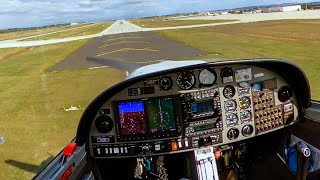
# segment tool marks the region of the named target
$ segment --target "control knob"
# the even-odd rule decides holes
[[[147,153],[149,152],[150,148],[148,145],[143,145],[141,148],[142,153],[146,154]]]

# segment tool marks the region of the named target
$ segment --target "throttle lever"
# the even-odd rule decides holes
[[[301,142],[299,143],[298,143],[296,147],[297,147],[297,156],[298,160],[297,165],[297,169],[296,180],[306,180],[307,175],[308,171],[308,163],[307,163],[309,158],[311,154],[311,152],[310,148],[307,147],[307,145]]]

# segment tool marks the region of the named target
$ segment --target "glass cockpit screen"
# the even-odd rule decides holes
[[[214,108],[212,100],[208,101],[193,102],[191,105],[191,108],[192,114],[198,114],[205,113],[214,112]]]
[[[122,102],[118,104],[119,115],[120,127],[120,134],[125,135],[130,135],[145,134],[147,131],[147,126],[145,118],[145,111],[144,102],[142,101],[135,101],[133,102]]]
[[[163,99],[155,99],[146,101],[147,105],[148,119],[149,129],[151,133],[161,132],[168,131],[176,130],[175,120],[174,116],[173,105],[173,100],[170,98],[167,98]]]
[[[153,135],[158,134],[167,133],[171,134],[177,130],[177,127],[174,110],[174,102],[173,98],[167,97],[165,98],[161,98],[142,100],[130,101],[126,101],[118,102],[116,105],[118,109],[118,131],[121,136],[127,136],[142,137],[147,136],[153,134]]]

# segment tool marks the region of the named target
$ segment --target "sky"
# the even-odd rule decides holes
[[[0,29],[16,28],[21,27],[34,27],[54,24],[78,22],[91,22],[107,20],[112,20],[133,18],[178,13],[215,10],[224,9],[228,9],[247,6],[252,6],[283,3],[306,2],[311,0],[36,0],[0,0]]]

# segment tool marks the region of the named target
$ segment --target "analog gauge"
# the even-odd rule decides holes
[[[240,114],[240,118],[241,122],[250,122],[252,119],[252,113],[250,111],[244,110],[246,111],[241,111]]]
[[[252,89],[256,91],[261,91],[263,89],[261,83],[255,83],[252,85]]]
[[[250,125],[245,125],[242,129],[242,134],[245,138],[246,137],[250,136],[253,132],[253,126],[249,124]]]
[[[102,133],[107,133],[111,131],[113,127],[113,121],[109,116],[105,115],[100,115],[102,116],[97,117],[95,121],[95,125],[98,131]]]
[[[235,94],[235,88],[233,86],[229,85],[227,85],[223,90],[223,94],[225,98],[232,98]]]
[[[232,128],[227,132],[227,136],[229,140],[234,140],[238,138],[240,132],[239,131],[237,128]]]
[[[173,82],[171,78],[172,77],[166,76],[162,77],[159,79],[159,86],[161,90],[165,90],[166,91],[172,88],[173,84]]]
[[[187,90],[192,88],[195,84],[195,77],[193,73],[188,71],[183,72],[179,73],[178,77],[177,78],[177,83],[180,89]]]
[[[288,101],[293,95],[293,93],[290,87],[288,86],[284,86],[280,88],[278,92],[278,97],[279,101],[284,102]]]
[[[243,96],[245,97],[241,97],[239,100],[239,107],[242,109],[246,109],[250,107],[251,103],[251,101],[249,97],[247,96]]]
[[[226,83],[233,82],[233,72],[232,68],[228,67],[224,67],[226,68],[221,69],[221,71],[220,75],[222,79],[222,83]]]
[[[236,110],[237,106],[236,101],[234,100],[228,100],[226,101],[225,102],[224,107],[227,112],[232,112]]]
[[[249,83],[245,82],[240,82],[239,85],[241,87],[250,87]]]
[[[236,114],[230,113],[232,114],[228,114],[226,117],[226,122],[227,126],[231,127],[237,125],[238,123],[238,116]]]
[[[250,92],[250,88],[246,87],[238,87],[238,91],[239,95],[243,95],[251,93]]]
[[[216,72],[212,69],[207,68],[207,69],[200,70],[202,71],[199,73],[199,77],[200,85],[205,86],[212,86],[216,81]]]

